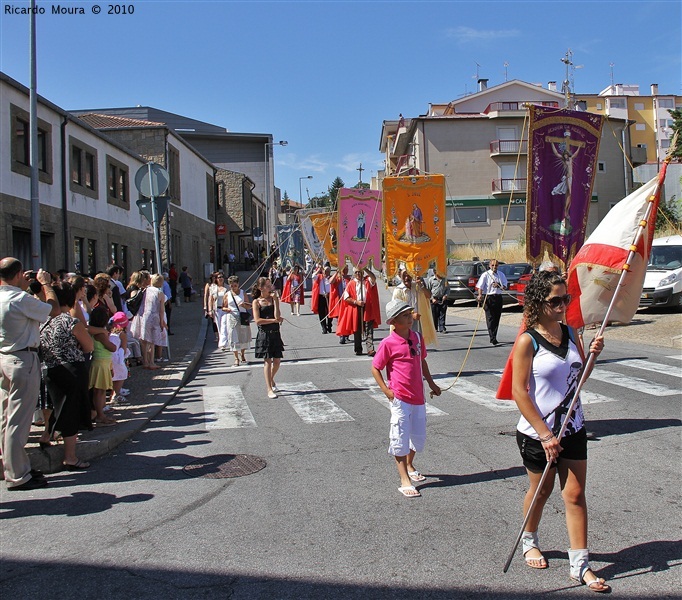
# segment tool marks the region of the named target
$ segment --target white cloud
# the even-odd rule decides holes
[[[288,154],[277,159],[277,166],[291,169],[297,171],[312,171],[317,173],[321,173],[327,170],[329,166],[329,163],[321,159],[316,155],[300,158],[294,154]]]
[[[454,38],[460,44],[476,42],[485,42],[518,37],[522,34],[518,29],[496,30],[477,29],[463,26],[459,27],[447,29],[445,34],[449,38]]]

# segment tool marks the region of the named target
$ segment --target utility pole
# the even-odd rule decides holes
[[[31,0],[30,7],[31,12],[30,19],[30,113],[29,120],[30,140],[29,144],[30,152],[30,184],[31,206],[31,269],[35,271],[39,270],[41,266],[41,226],[39,192],[39,157],[38,134],[37,99],[36,31],[36,11],[35,0]],[[64,257],[65,262],[68,257]]]

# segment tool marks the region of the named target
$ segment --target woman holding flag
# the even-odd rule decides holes
[[[582,408],[579,399],[572,414],[566,414],[581,376],[584,360],[582,348],[572,329],[563,324],[566,320],[566,309],[571,299],[564,279],[556,273],[540,272],[531,279],[526,290],[524,314],[527,330],[518,338],[513,355],[512,393],[521,414],[517,429],[517,441],[530,481],[529,489],[524,499],[524,513],[528,518],[521,538],[525,562],[530,568],[545,569],[548,565],[539,548],[537,532],[544,506],[553,489],[555,476],[558,471],[565,508],[569,542],[570,576],[595,592],[610,592],[611,588],[602,579],[597,577],[589,566],[587,544],[587,509],[585,495],[587,460],[587,439]],[[603,336],[592,340],[590,351],[597,357],[603,349]],[[551,463],[549,474],[536,497],[547,463]],[[566,421],[562,439],[556,439]]]

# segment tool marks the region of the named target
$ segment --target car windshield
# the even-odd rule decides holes
[[[524,274],[526,270],[526,265],[522,264],[505,264],[498,266],[498,270],[502,272],[508,278],[517,278]]]
[[[471,265],[451,265],[447,267],[447,273],[448,277],[468,276],[471,271]]]
[[[649,259],[648,270],[674,270],[682,267],[682,246],[653,246],[651,252]]]

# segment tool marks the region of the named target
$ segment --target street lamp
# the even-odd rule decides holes
[[[303,179],[313,179],[313,175],[309,175],[307,176],[299,177],[299,197],[301,205],[303,206],[302,189],[301,183]]]
[[[269,172],[270,171],[269,164],[269,148],[277,145],[282,146],[287,146],[288,142],[284,140],[281,140],[277,142],[267,142],[264,144],[265,156],[265,175],[264,180],[265,192],[266,214],[267,238],[268,253],[270,252],[272,224],[271,226],[270,207],[271,204],[270,199]]]

